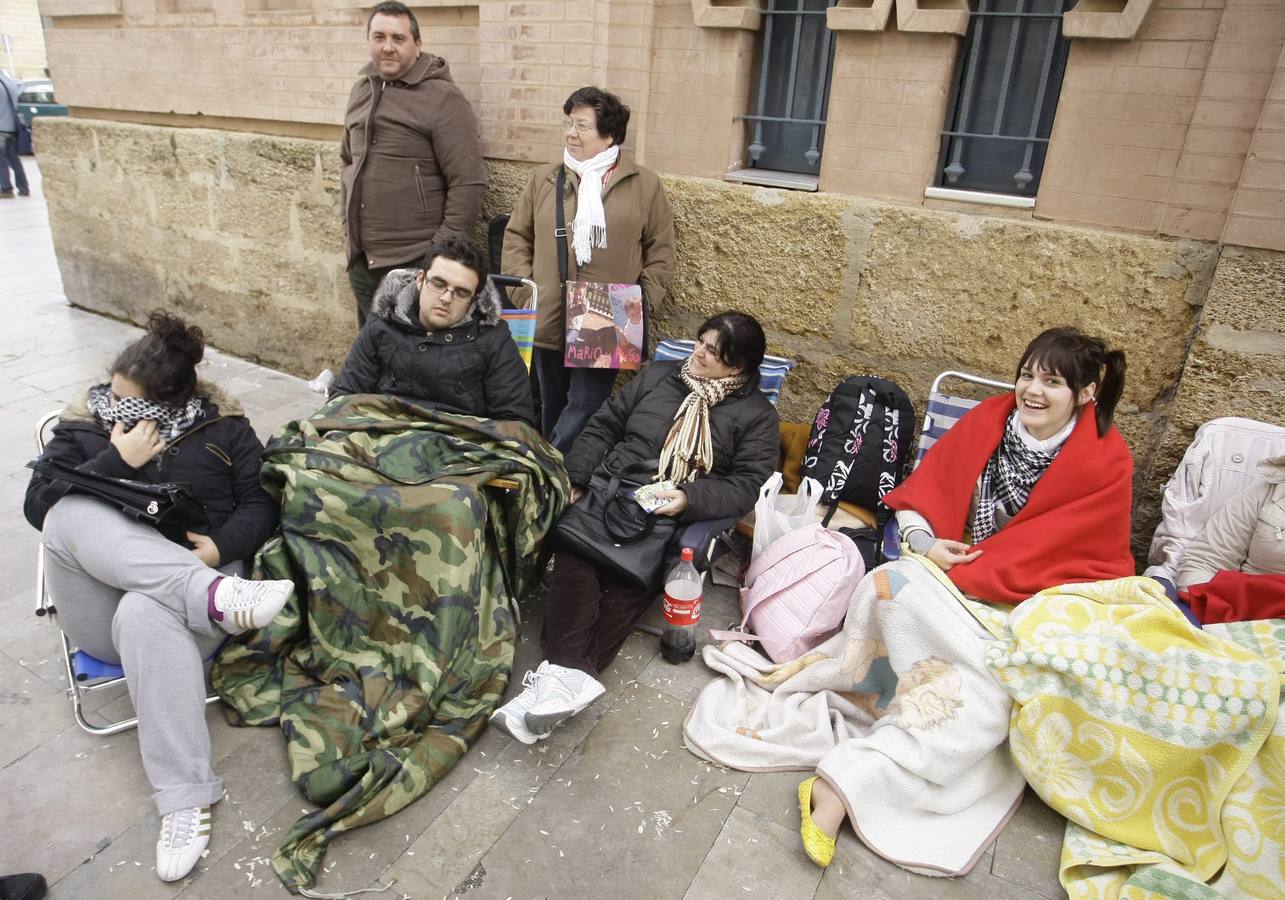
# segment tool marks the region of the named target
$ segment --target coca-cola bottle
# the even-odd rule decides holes
[[[661,638],[662,655],[669,663],[682,663],[692,658],[696,645],[696,630],[699,620],[702,598],[703,578],[693,564],[694,552],[692,548],[682,548],[680,561],[670,570],[665,581],[663,604],[665,628]]]

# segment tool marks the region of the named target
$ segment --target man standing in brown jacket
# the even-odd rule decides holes
[[[418,22],[409,8],[400,2],[382,2],[375,6],[368,21],[368,42],[371,58],[351,92],[347,107],[342,144],[342,198],[347,241],[348,275],[357,303],[359,329],[365,322],[376,286],[389,270],[418,264],[430,245],[450,233],[469,233],[479,216],[486,180],[476,115],[451,76],[445,59],[422,52]]]

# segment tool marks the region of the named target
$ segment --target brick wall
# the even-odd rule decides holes
[[[827,132],[821,171],[821,188],[826,190],[922,203],[925,186],[931,185],[939,153],[939,138],[952,79],[954,56],[961,41],[954,35],[904,33],[889,29],[882,32],[838,31],[830,95]]]
[[[738,29],[709,29],[694,27],[690,0],[656,0],[654,8],[647,134],[647,162],[654,168],[669,173],[717,178],[745,163],[746,129],[736,117],[748,111],[756,61],[756,33]]]
[[[347,97],[359,69],[368,59],[364,35],[365,12],[354,3],[345,8],[313,7],[311,0],[289,0],[296,10],[222,1],[170,0],[155,5],[125,1],[119,16],[57,15],[46,38],[60,101],[74,107],[340,125]],[[476,9],[462,8],[417,8],[425,50],[447,57],[457,84],[475,104],[480,100]]]
[[[1223,235],[1225,242],[1246,246],[1285,250],[1285,51],[1283,49],[1255,131]]]
[[[1227,215],[1285,39],[1285,2],[1281,0],[1157,0],[1134,41],[1073,40],[1036,210],[1042,217],[1195,239],[1219,240],[1227,221]]]
[[[0,32],[10,36],[13,57],[11,61],[0,49],[0,67],[20,80],[44,78],[46,63],[46,51],[41,21],[36,0],[0,0]]]
[[[1285,0],[1156,0],[1134,41],[1073,40],[1034,216],[1146,234],[1277,247],[1283,244],[1280,59],[1285,41]],[[449,59],[456,79],[479,113],[485,154],[492,159],[545,162],[561,155],[561,104],[573,89],[592,82],[618,92],[634,111],[626,144],[644,164],[664,173],[715,178],[744,164],[748,130],[738,117],[749,111],[760,43],[757,31],[696,26],[690,0],[422,0],[417,6],[426,48]],[[339,124],[356,71],[366,62],[364,0],[41,0],[54,25],[45,37],[61,100],[89,115],[204,117],[198,122],[231,129],[319,135]],[[892,22],[884,32],[837,31],[827,133],[820,174],[820,189],[920,205],[936,171],[942,127],[961,40],[953,34],[899,32]]]

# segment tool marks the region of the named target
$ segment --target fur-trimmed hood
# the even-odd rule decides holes
[[[373,296],[371,314],[393,324],[416,331],[425,331],[418,315],[419,289],[416,285],[416,280],[421,268],[403,268],[390,271],[384,278]],[[490,279],[486,278],[481,289],[461,324],[471,316],[480,326],[493,327],[500,322],[501,298],[498,290]]]
[[[215,383],[198,379],[194,394],[205,401],[206,407],[216,407],[220,416],[245,416],[244,408],[239,402]],[[60,415],[60,422],[82,422],[91,423],[95,421],[94,417],[88,410],[86,390],[81,396],[66,407]]]

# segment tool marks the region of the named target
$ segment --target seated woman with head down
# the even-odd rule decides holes
[[[197,379],[196,367],[205,353],[202,330],[158,309],[149,317],[147,334],[123,350],[111,366],[109,381],[90,387],[84,399],[63,412],[41,459],[96,475],[142,482],[184,481],[205,509],[209,528],[188,533],[183,545],[99,498],[69,493],[67,483],[39,472],[29,481],[24,508],[27,520],[42,531],[49,593],[56,602],[59,624],[75,646],[100,660],[122,666],[139,722],[139,748],[161,822],[154,870],[164,882],[186,877],[210,843],[211,807],[223,797],[223,782],[212,770],[203,663],[229,635],[266,625],[284,605],[294,586],[288,579],[264,582],[243,580],[248,562],[277,526],[277,507],[259,485],[261,444],[239,405],[215,386]]]
[[[1203,624],[1285,617],[1285,456],[1276,456],[1258,462],[1259,479],[1229,500],[1223,508],[1212,515],[1198,535],[1183,552],[1176,585]]]
[[[294,581],[299,595],[272,624],[224,650],[215,667],[215,686],[245,724],[280,724],[287,738],[293,778],[308,799],[326,809],[299,820],[274,857],[274,867],[288,889],[311,888],[326,848],[336,833],[390,815],[433,788],[480,735],[507,685],[517,640],[517,600],[540,577],[539,546],[571,491],[559,455],[534,431],[530,382],[492,290],[479,292],[483,274],[480,255],[467,240],[453,236],[433,245],[421,271],[397,270],[386,278],[328,402],[307,419],[290,423],[273,436],[264,455],[263,485],[281,504],[282,541],[269,544],[258,560],[259,570]]]
[[[706,663],[728,676],[706,687],[684,728],[688,746],[707,759],[744,769],[816,769],[799,788],[804,849],[817,864],[830,864],[840,824],[850,816],[861,839],[879,854],[917,872],[954,876],[968,871],[1017,806],[1025,783],[1006,749],[1012,700],[985,664],[987,606],[974,601],[1014,605],[1051,586],[1132,576],[1135,567],[1129,552],[1132,462],[1129,450],[1110,422],[1124,386],[1125,356],[1072,328],[1054,328],[1035,337],[1017,362],[1015,390],[983,401],[944,434],[905,483],[886,496],[912,553],[871,571],[855,590],[842,630],[811,653],[777,667],[741,643],[705,649]]]
[[[421,269],[399,269],[387,274],[374,296],[371,315],[354,343],[330,395],[383,393],[427,401],[444,410],[486,418],[536,422],[529,377],[507,325],[500,317],[501,301],[498,291],[486,280],[481,254],[468,238],[456,235],[435,243],[426,255]]]
[[[637,462],[659,460],[657,480],[674,485],[655,493],[665,503],[654,512],[687,522],[743,516],[753,508],[759,489],[775,468],[779,450],[779,422],[776,410],[757,387],[766,343],[761,325],[748,314],[729,312],[714,316],[699,327],[695,351],[685,362],[653,362],[612,398],[589,421],[566,459],[574,503],[582,499],[596,469],[618,474]],[[613,661],[634,626],[656,600],[656,592],[625,581],[561,544],[555,554],[541,643],[545,659],[523,681],[524,689],[493,714],[492,723],[527,745],[547,737],[558,723],[584,709],[605,692],[599,676]]]

